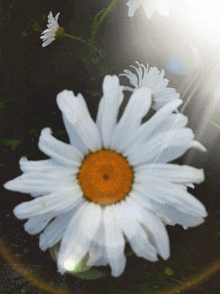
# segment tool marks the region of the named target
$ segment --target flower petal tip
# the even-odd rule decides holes
[[[204,152],[207,152],[207,149],[199,142],[195,140],[191,142],[190,147],[198,149]]]

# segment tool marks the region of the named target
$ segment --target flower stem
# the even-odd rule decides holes
[[[98,29],[105,18],[111,11],[114,7],[118,1],[119,0],[113,0],[110,4],[106,9],[100,18],[97,24],[95,24],[95,28],[96,29],[92,30],[91,42],[93,42],[95,36],[98,30]]]
[[[67,37],[78,40],[79,41],[81,41],[87,44],[88,46],[89,44],[89,43],[83,39],[73,36],[69,35],[65,33],[65,35],[63,36]]]
[[[105,18],[112,10],[116,4],[117,4],[118,0],[113,0],[110,4],[106,9],[100,18],[97,24],[96,25],[96,29],[92,31],[94,32],[92,34],[94,37],[95,35],[96,34],[99,27]]]

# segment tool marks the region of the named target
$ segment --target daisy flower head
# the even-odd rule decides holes
[[[130,66],[135,69],[137,74],[134,73],[129,70],[125,69],[123,73],[118,76],[126,76],[130,81],[130,82],[135,88],[128,87],[124,87],[124,89],[133,92],[138,88],[146,87],[150,89],[152,94],[152,109],[153,107],[156,111],[167,103],[173,100],[179,99],[180,94],[176,93],[176,89],[167,87],[168,83],[168,79],[164,78],[165,73],[163,69],[161,72],[155,67],[149,67],[147,63],[147,68],[142,64],[140,64],[136,61],[138,68],[132,65]]]
[[[129,7],[128,15],[129,17],[133,17],[135,13],[136,9],[137,9],[141,6],[142,6],[148,19],[150,19],[155,11],[158,10],[159,14],[163,16],[168,16],[169,14],[169,12],[170,0],[130,0],[127,2],[127,6]]]
[[[54,40],[58,38],[62,38],[65,33],[64,29],[60,27],[59,26],[58,21],[57,23],[58,19],[60,13],[57,14],[54,19],[52,12],[50,12],[48,16],[48,26],[47,24],[48,29],[44,30],[42,33],[43,35],[39,38],[43,39],[42,47],[44,47],[48,45],[54,41]]]
[[[204,151],[203,145],[194,139],[194,134],[191,129],[186,127],[187,117],[180,113],[174,115],[173,111],[183,102],[177,99],[168,103],[146,122],[141,124],[143,118],[151,107],[151,90],[144,87],[135,91],[131,96],[120,120],[117,123],[118,111],[123,99],[123,88],[119,83],[118,76],[105,76],[103,83],[103,96],[100,101],[96,121],[91,118],[85,100],[81,94],[75,96],[73,92],[65,90],[57,95],[57,104],[62,113],[64,123],[70,140],[70,144],[64,143],[52,136],[52,132],[48,127],[42,130],[39,140],[39,149],[47,155],[49,159],[37,161],[29,161],[25,158],[20,158],[20,168],[24,174],[8,182],[3,186],[8,190],[31,194],[34,200],[22,203],[15,207],[14,214],[19,219],[29,219],[25,224],[25,230],[31,234],[41,233],[39,245],[42,250],[46,250],[61,241],[57,259],[58,271],[63,275],[67,270],[72,269],[89,253],[88,266],[101,266],[110,265],[112,276],[117,277],[123,273],[126,265],[124,250],[127,241],[136,255],[151,261],[157,261],[157,254],[166,260],[170,254],[168,233],[165,225],[181,224],[185,228],[196,226],[202,223],[207,215],[206,210],[202,203],[187,191],[187,186],[193,187],[193,183],[201,183],[204,179],[203,170],[188,166],[173,164],[169,162],[183,155],[189,148],[194,147]]]

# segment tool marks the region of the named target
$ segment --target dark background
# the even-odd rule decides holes
[[[180,226],[167,227],[170,238],[171,256],[167,261],[160,260],[154,264],[133,255],[128,257],[125,272],[118,278],[110,277],[110,267],[99,267],[106,274],[104,278],[92,281],[85,281],[67,274],[60,276],[57,272],[57,268],[48,251],[42,252],[39,247],[38,238],[25,232],[23,227],[24,221],[17,220],[12,212],[14,207],[20,203],[32,199],[29,195],[8,191],[1,185],[21,174],[18,163],[21,156],[26,156],[31,160],[47,159],[45,155],[38,150],[38,139],[42,128],[51,127],[54,136],[63,141],[68,142],[60,111],[56,104],[56,95],[64,89],[73,90],[76,95],[80,91],[85,98],[92,117],[96,117],[97,105],[102,94],[102,82],[105,74],[119,74],[137,61],[162,69],[165,58],[161,52],[164,44],[164,51],[169,51],[162,30],[170,25],[165,18],[156,28],[146,19],[146,27],[142,28],[143,13],[139,12],[133,19],[128,18],[126,0],[121,0],[101,25],[95,40],[101,49],[107,52],[97,62],[93,62],[86,45],[78,41],[66,38],[55,41],[43,49],[39,31],[46,29],[48,15],[51,10],[54,16],[61,11],[58,22],[69,34],[77,37],[81,36],[86,40],[90,38],[91,21],[88,14],[94,17],[97,12],[107,7],[111,1],[106,0],[86,1],[45,1],[9,0],[1,2],[0,50],[1,54],[0,64],[1,68],[0,107],[0,174],[1,178],[0,193],[0,244],[29,272],[28,277],[36,278],[34,284],[21,276],[9,263],[7,255],[2,251],[0,271],[0,293],[47,293],[39,280],[64,293],[117,293],[160,293],[169,287],[185,285],[188,279],[197,275],[202,276],[204,270],[219,258],[220,249],[219,206],[220,181],[219,164],[219,129],[207,123],[208,119],[215,121],[218,117],[218,110],[209,111],[209,119],[205,116],[207,107],[213,100],[213,89],[218,79],[219,69],[211,70],[215,64],[210,53],[197,47],[203,61],[197,69],[193,68],[188,75],[178,76],[167,73],[166,77],[170,80],[169,86],[176,88],[185,102],[194,89],[193,98],[183,111],[189,118],[189,126],[194,130],[197,139],[205,145],[208,150],[206,154],[190,151],[179,162],[205,169],[206,181],[190,192],[203,202],[210,214],[203,225],[184,231]],[[214,273],[183,293],[220,293],[219,273]],[[181,39],[175,29],[170,34],[181,44]],[[170,276],[164,272],[168,267],[174,272]],[[130,96],[126,93],[123,108]],[[87,62],[83,62],[82,57],[87,58]],[[124,77],[123,82],[129,84]],[[209,104],[205,103],[208,96]]]

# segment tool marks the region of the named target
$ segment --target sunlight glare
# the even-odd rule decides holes
[[[65,269],[69,271],[71,271],[75,269],[76,265],[76,264],[72,258],[70,258],[66,260],[64,264]]]

